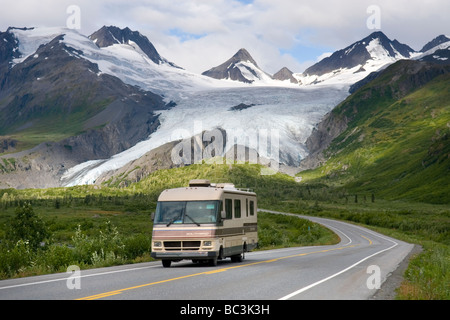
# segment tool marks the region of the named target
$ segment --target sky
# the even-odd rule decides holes
[[[200,73],[225,62],[241,48],[246,48],[262,69],[273,74],[285,66],[294,72],[300,72],[334,51],[344,48],[376,31],[382,30],[391,40],[396,39],[419,51],[426,43],[441,34],[450,35],[450,0],[313,0],[120,0],[1,0],[4,4],[0,13],[0,31],[5,31],[9,27],[68,27],[77,29],[82,34],[88,36],[105,25],[112,25],[122,28],[128,27],[147,36],[162,56],[189,71]]]

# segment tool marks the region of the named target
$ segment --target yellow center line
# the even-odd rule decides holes
[[[188,278],[203,275],[207,275],[214,274],[227,271],[233,269],[251,266],[264,263],[268,263],[275,262],[280,260],[303,256],[319,253],[321,253],[338,250],[355,247],[357,245],[351,245],[349,246],[341,247],[332,249],[316,251],[286,256],[269,260],[259,261],[242,265],[237,265],[220,269],[187,275],[183,276],[154,282],[131,287],[107,292],[89,296],[77,299],[78,300],[93,300],[111,296],[123,293],[123,292],[150,286],[169,282]]]
[[[362,235],[360,235],[360,236],[369,241],[369,245],[372,245],[373,243],[370,239]]]
[[[196,276],[204,274],[208,274],[206,272],[202,272],[202,273],[193,274],[179,277],[150,283],[122,289],[103,293],[86,297],[78,299],[76,300],[93,300],[98,299],[104,297],[115,295],[122,293],[122,292],[140,288],[144,287],[163,283],[182,279]]]

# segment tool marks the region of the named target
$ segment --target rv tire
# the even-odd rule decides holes
[[[162,260],[162,263],[163,267],[168,268],[171,266],[171,262],[173,261],[169,260]]]
[[[218,258],[217,256],[209,260],[209,265],[212,266],[217,266],[218,262]]]

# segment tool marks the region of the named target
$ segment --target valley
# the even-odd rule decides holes
[[[325,217],[361,224],[392,237],[411,243],[419,244],[423,249],[423,253],[414,257],[405,275],[405,280],[397,293],[399,299],[448,299],[448,274],[444,271],[448,265],[450,212],[448,206],[405,201],[387,201],[368,193],[354,193],[349,190],[328,186],[323,183],[297,183],[293,177],[280,173],[269,175],[260,175],[261,166],[249,164],[197,164],[184,167],[159,170],[126,187],[88,185],[60,188],[15,190],[9,189],[0,190],[0,225],[6,226],[14,217],[18,207],[30,202],[35,213],[46,225],[51,236],[45,250],[23,254],[21,259],[14,260],[19,264],[23,276],[50,272],[63,271],[67,263],[81,265],[83,269],[129,263],[149,261],[150,234],[152,226],[150,216],[156,205],[157,198],[163,189],[186,186],[189,180],[196,179],[231,182],[238,186],[254,190],[258,196],[258,208],[310,216]],[[261,213],[259,234],[262,249],[336,243],[336,239],[313,224],[308,224],[297,218],[268,215]],[[9,253],[0,250],[6,263],[25,248],[17,247]],[[8,233],[7,229],[0,227],[0,239]],[[4,273],[14,272],[5,265],[0,265]],[[108,245],[104,244],[101,250],[102,241],[107,241]]]
[[[162,57],[148,39],[136,31],[106,26],[89,36],[64,28],[12,28],[0,33],[0,237],[6,244],[7,226],[17,210],[29,204],[52,232],[44,259],[54,259],[55,267],[63,268],[72,261],[67,246],[76,238],[81,246],[89,243],[80,226],[94,238],[100,229],[108,231],[112,239],[124,240],[107,255],[89,252],[84,267],[147,261],[151,214],[160,192],[166,188],[185,186],[190,179],[205,178],[215,182],[232,182],[239,187],[254,189],[258,193],[259,208],[345,220],[368,226],[388,235],[422,246],[424,252],[413,259],[398,294],[401,299],[449,299],[448,284],[449,229],[450,129],[450,39],[444,35],[433,39],[418,52],[378,31],[320,61],[300,74],[284,68],[272,76],[260,68],[247,50],[241,49],[228,61],[201,74],[195,74]],[[262,215],[261,237],[268,248],[333,242],[333,238],[320,232],[311,239],[303,238],[285,222]],[[2,264],[4,276],[17,276],[18,269],[26,274],[54,272],[36,262],[44,256],[29,256],[27,261],[18,260],[16,270]],[[13,251],[20,256],[27,247],[17,242]],[[118,248],[127,248],[128,260],[118,254]],[[10,251],[0,245],[2,257],[10,257]],[[119,233],[125,235],[123,239],[115,238]]]

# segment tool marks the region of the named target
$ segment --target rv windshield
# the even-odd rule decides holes
[[[190,224],[215,223],[217,220],[217,216],[220,205],[220,201],[180,201],[158,202],[157,205],[154,223],[157,224],[167,224],[168,226],[172,224]]]

